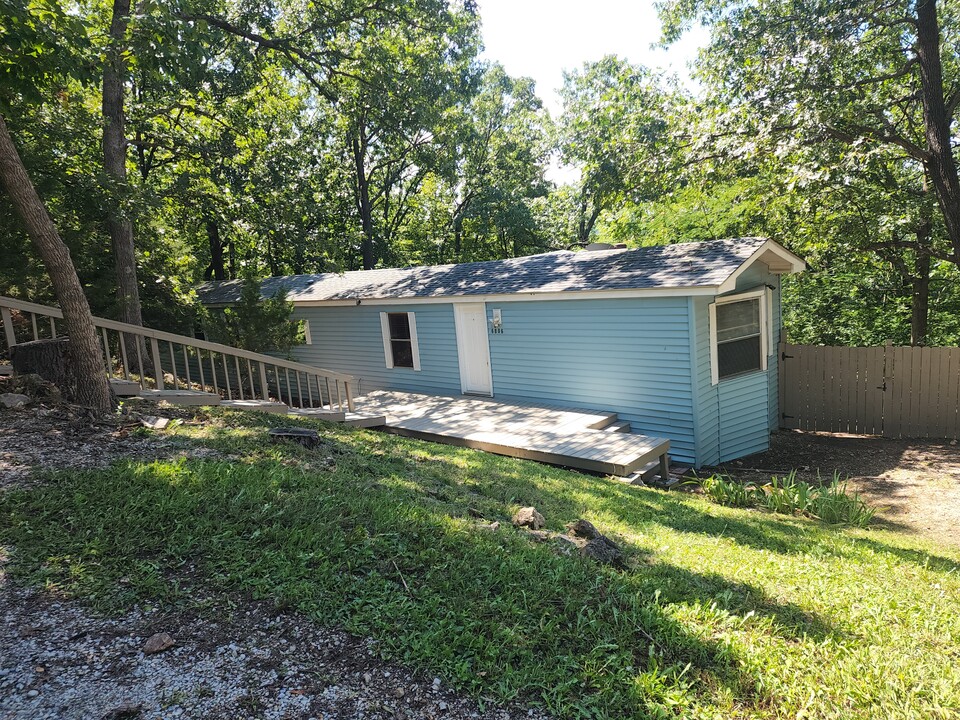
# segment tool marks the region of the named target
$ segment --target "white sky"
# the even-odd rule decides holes
[[[692,87],[689,66],[701,45],[706,44],[706,30],[693,30],[667,50],[652,48],[660,38],[660,25],[652,0],[478,0],[485,48],[483,58],[501,63],[510,75],[530,77],[536,81],[537,92],[553,117],[558,117],[561,107],[557,91],[563,84],[562,72],[583,66],[585,62],[598,60],[608,54],[616,54],[633,63],[661,69],[675,74]],[[549,174],[554,181],[563,182],[572,180],[571,169],[554,167]]]
[[[706,32],[702,30],[691,31],[667,50],[651,48],[660,38],[660,25],[652,0],[478,0],[485,50],[483,58],[500,62],[511,76],[530,76],[536,81],[538,94],[555,117],[561,107],[556,92],[562,85],[562,71],[581,67],[584,62],[598,60],[608,54],[617,54],[634,63],[667,70],[689,83],[688,63],[694,59],[697,49],[706,41]]]

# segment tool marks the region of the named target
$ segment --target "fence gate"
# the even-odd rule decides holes
[[[883,347],[841,347],[780,344],[780,393],[781,427],[807,430],[880,435],[895,438],[960,438],[960,348],[905,347],[888,345]]]

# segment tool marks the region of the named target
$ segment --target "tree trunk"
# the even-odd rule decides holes
[[[4,119],[0,115],[0,182],[10,198],[17,214],[21,219],[50,276],[53,289],[62,312],[67,333],[70,338],[70,359],[74,376],[83,380],[76,388],[75,401],[105,415],[113,410],[110,390],[104,370],[100,346],[89,307],[67,247],[62,241],[52,220],[46,210],[29,177],[6,127]]]
[[[224,261],[223,244],[220,237],[219,226],[216,220],[211,219],[206,222],[206,227],[211,258],[211,262],[204,274],[206,280],[224,281],[226,277]]]
[[[919,346],[927,344],[929,305],[930,270],[931,263],[930,256],[926,254],[918,254],[916,261],[916,273],[913,278],[912,283],[911,341],[911,345]]]
[[[366,142],[358,136],[354,136],[351,141],[356,173],[356,198],[357,208],[360,215],[362,232],[362,243],[361,247],[363,267],[364,270],[374,269],[376,265],[376,259],[374,250],[375,232],[372,209],[369,193],[369,179],[366,175],[364,163],[366,151]]]
[[[929,312],[929,298],[931,263],[931,255],[925,250],[930,246],[932,233],[932,225],[929,221],[925,221],[916,229],[917,250],[915,262],[915,269],[912,279],[911,310],[911,345],[918,346],[927,344]]]
[[[120,321],[141,326],[142,321],[133,233],[133,224],[123,204],[128,192],[126,163],[127,157],[127,140],[125,135],[124,88],[125,63],[124,55],[127,51],[127,31],[132,0],[114,0],[110,32],[110,43],[104,68],[102,100],[104,169],[114,183],[113,197],[107,218],[117,279],[117,294]]]
[[[70,338],[55,338],[51,339],[42,339],[18,344],[10,348],[11,365],[17,374],[35,374],[57,386],[64,395],[74,395],[77,383],[71,372],[71,365],[69,359]]]
[[[939,27],[937,15],[936,0],[917,0],[917,57],[920,69],[924,127],[929,156],[926,163],[926,168],[932,182],[945,223],[946,229],[954,250],[955,262],[960,263],[960,180],[951,145],[951,119],[948,113],[944,94]]]

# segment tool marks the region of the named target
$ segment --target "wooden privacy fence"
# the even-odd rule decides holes
[[[781,427],[808,430],[879,435],[895,438],[960,438],[960,348],[944,347],[905,347],[888,345],[881,347],[841,347],[780,344],[780,393]]]

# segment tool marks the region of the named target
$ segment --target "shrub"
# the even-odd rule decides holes
[[[245,278],[242,284],[240,298],[236,304],[221,310],[209,310],[204,319],[205,336],[214,341],[255,352],[274,351],[286,354],[296,344],[302,341],[302,324],[292,320],[293,304],[286,300],[287,290],[282,288],[273,297],[261,298],[260,282],[253,278]]]
[[[718,504],[733,507],[757,507],[781,514],[792,515],[797,514],[817,519],[830,524],[839,524],[867,527],[876,513],[860,497],[858,493],[849,493],[846,482],[836,473],[828,485],[807,483],[796,479],[797,472],[793,471],[784,477],[773,477],[769,483],[758,485],[754,483],[741,483],[717,474],[698,481],[705,495]]]

